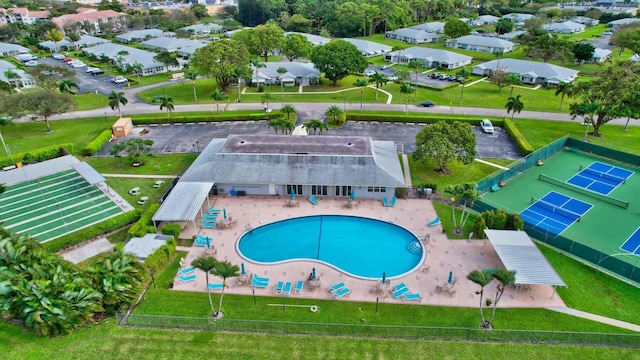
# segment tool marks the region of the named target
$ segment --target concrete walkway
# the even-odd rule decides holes
[[[478,158],[475,158],[474,161],[481,163],[498,168],[505,170],[508,170],[508,168],[503,166],[486,161]]]
[[[640,332],[640,325],[638,325],[618,320],[594,314],[585,312],[578,310],[566,307],[547,307],[546,309],[553,311],[570,315],[599,322],[605,324],[638,332]]]
[[[92,241],[74,249],[69,251],[62,254],[62,257],[66,260],[76,264],[95,256],[101,253],[106,252],[111,250],[115,245],[111,243],[105,238],[100,238],[95,241]]]
[[[147,175],[143,174],[137,175],[139,174],[104,174],[104,173],[100,175],[103,175],[104,177],[108,177],[129,178],[156,178],[173,179],[178,177],[175,175],[155,175],[151,174]]]
[[[403,153],[402,156],[404,175],[405,183],[407,188],[412,188],[412,183],[411,179],[410,168],[407,154]]]

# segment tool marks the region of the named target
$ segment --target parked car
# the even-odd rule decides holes
[[[94,68],[94,70],[93,70],[88,73],[95,76],[96,75],[101,75],[105,73],[104,71],[98,68]]]
[[[438,77],[442,74],[435,72],[433,73],[429,76],[433,79],[440,78]]]
[[[86,67],[86,64],[84,62],[80,61],[73,61],[75,62],[71,62],[70,65],[71,67],[76,68]]]
[[[25,66],[30,67],[34,67],[39,65],[39,62],[35,60],[30,60],[32,61],[28,61],[24,63]]]
[[[74,61],[74,59],[67,57],[63,58],[62,61],[66,63],[70,63],[70,62]]]
[[[52,58],[57,60],[61,60],[65,58],[65,56],[61,54],[57,53],[53,53],[55,54],[52,54]]]
[[[456,81],[457,77],[453,75],[450,75],[447,77],[447,81]]]
[[[117,76],[113,78],[112,77],[111,81],[117,84],[125,83],[129,80],[128,79],[122,76]]]
[[[389,69],[391,66],[392,65],[386,64],[382,66],[381,65],[380,69],[383,70]]]
[[[376,71],[370,70],[365,72],[365,76],[369,77],[370,76],[374,75]]]
[[[38,57],[31,54],[19,54],[17,57],[17,58],[20,62],[25,63],[29,61],[33,61],[38,59]]]
[[[466,79],[463,77],[458,77],[457,76],[456,81],[461,83],[465,81]]]
[[[438,78],[440,80],[445,80],[447,79],[449,75],[445,74],[440,74]]]
[[[494,133],[494,129],[492,124],[490,120],[488,119],[484,119],[480,121],[480,126],[483,132],[488,134],[492,134]]]
[[[418,106],[423,107],[431,107],[435,106],[435,104],[434,102],[429,100],[426,100],[419,103]]]
[[[399,79],[398,76],[394,75],[390,75],[392,76],[387,76],[386,79],[390,81],[395,81]]]

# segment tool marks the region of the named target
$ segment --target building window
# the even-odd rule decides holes
[[[297,195],[302,195],[303,191],[303,186],[301,185],[286,185],[286,192],[289,196],[290,195],[292,191]]]
[[[319,195],[324,196],[328,195],[328,186],[318,185],[314,185],[311,187],[311,191],[313,195]]]
[[[370,186],[369,186],[367,191],[370,192],[377,193],[382,192],[386,192],[386,187]]]

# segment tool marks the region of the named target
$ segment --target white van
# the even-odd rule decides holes
[[[29,61],[36,60],[39,58],[31,54],[20,54],[16,57],[19,61],[24,63]]]

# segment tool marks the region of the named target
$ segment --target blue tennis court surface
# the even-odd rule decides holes
[[[599,162],[595,162],[583,169],[566,182],[604,195],[607,195],[612,192],[615,188],[626,181],[634,172]]]
[[[640,255],[640,226],[625,242],[620,248],[628,252],[638,255]]]
[[[554,191],[551,191],[541,199],[537,200],[520,213],[521,219],[530,225],[546,231],[557,236],[565,230],[575,222],[580,220],[581,217],[593,207],[593,205]]]

